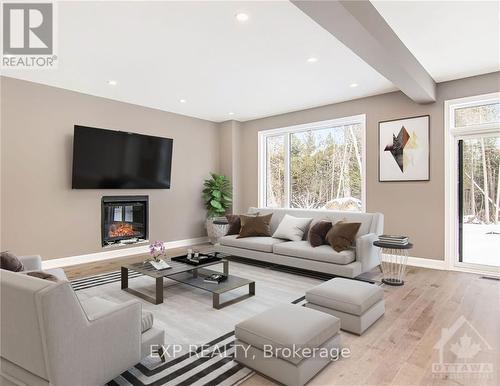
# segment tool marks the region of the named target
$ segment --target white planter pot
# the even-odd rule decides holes
[[[220,238],[226,234],[228,230],[228,224],[213,224],[214,220],[218,220],[220,218],[210,218],[208,219],[207,219],[205,224],[207,231],[208,237],[211,244],[217,244]]]

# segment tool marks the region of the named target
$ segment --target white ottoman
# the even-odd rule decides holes
[[[383,289],[378,286],[365,282],[354,280],[339,278],[334,278],[306,292],[306,307],[324,312],[337,317],[341,322],[341,329],[347,331],[360,335],[383,315],[385,310],[383,295]]]
[[[295,305],[287,304],[275,307],[242,322],[235,326],[235,360],[261,373],[286,385],[301,386],[305,384],[335,357],[339,350],[340,344],[340,337],[339,332],[340,322],[337,318],[327,314]],[[316,350],[315,355],[311,353]]]

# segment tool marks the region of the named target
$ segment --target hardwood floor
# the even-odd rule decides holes
[[[405,285],[401,287],[384,286],[386,309],[385,316],[361,336],[342,332],[343,346],[350,349],[352,357],[333,362],[311,380],[309,385],[500,385],[499,371],[500,367],[500,281],[488,280],[472,274],[409,267]],[[470,357],[459,362],[491,364],[492,372],[488,374],[433,374],[433,363],[439,363],[438,351],[435,347],[440,340],[442,331],[454,325],[462,316],[471,324],[472,328],[465,323],[449,343],[457,342],[464,348],[474,348],[477,343],[481,350],[474,356],[469,351]],[[68,277],[75,278],[116,270],[125,261],[142,261],[145,255],[65,268]],[[255,375],[243,383],[247,386],[262,385],[275,385],[272,381],[260,375]],[[449,359],[444,362],[457,362],[449,345],[444,347]],[[181,254],[186,248],[168,250],[169,256]],[[380,278],[380,271],[375,270],[370,273],[371,278]],[[205,251],[210,245],[196,246]],[[476,330],[484,340],[474,336]],[[468,347],[467,336],[473,339]],[[460,340],[465,335],[465,340]]]
[[[499,353],[500,335],[500,281],[481,279],[479,275],[409,267],[405,285],[401,287],[384,286],[386,309],[385,315],[361,337],[343,332],[343,346],[351,349],[352,356],[333,363],[312,379],[309,385],[499,385],[500,357]],[[491,347],[491,351],[481,343],[482,351],[476,357],[458,361],[452,358],[452,362],[491,363],[493,372],[489,374],[436,374],[432,372],[432,364],[439,362],[438,351],[434,347],[440,340],[442,329],[451,327],[461,316],[465,317]],[[264,385],[275,385],[272,381],[259,375],[255,375],[244,383],[245,386]],[[480,338],[473,336],[473,331],[469,329],[464,332],[471,337],[474,343],[480,343]],[[464,335],[459,330],[454,342]]]

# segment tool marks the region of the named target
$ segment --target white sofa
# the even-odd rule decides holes
[[[22,385],[87,386],[102,385],[133,366],[150,353],[150,345],[164,345],[164,331],[154,328],[152,314],[141,313],[141,305],[137,300],[118,304],[99,298],[91,298],[81,304],[68,281],[54,282],[0,269],[1,303],[0,385]]]
[[[298,268],[352,278],[370,270],[380,264],[380,249],[373,246],[373,241],[377,240],[379,235],[383,233],[383,215],[379,213],[346,212],[326,210],[291,209],[250,208],[249,213],[259,212],[260,216],[273,213],[270,225],[272,235],[285,215],[286,214],[297,217],[310,218],[317,220],[323,219],[331,221],[344,220],[354,222],[360,222],[361,226],[356,236],[355,244],[352,249],[338,253],[328,244],[313,248],[307,240],[308,228],[305,233],[302,241],[288,241],[270,237],[253,237],[237,239],[237,235],[228,235],[221,238],[215,248],[216,252]]]

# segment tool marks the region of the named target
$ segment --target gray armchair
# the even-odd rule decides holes
[[[104,384],[136,364],[150,353],[151,345],[164,345],[164,331],[152,326],[152,315],[141,313],[141,304],[136,300],[117,305],[101,298],[91,298],[81,304],[68,281],[52,282],[0,269],[1,297],[1,373],[0,384],[19,385],[90,386]]]

